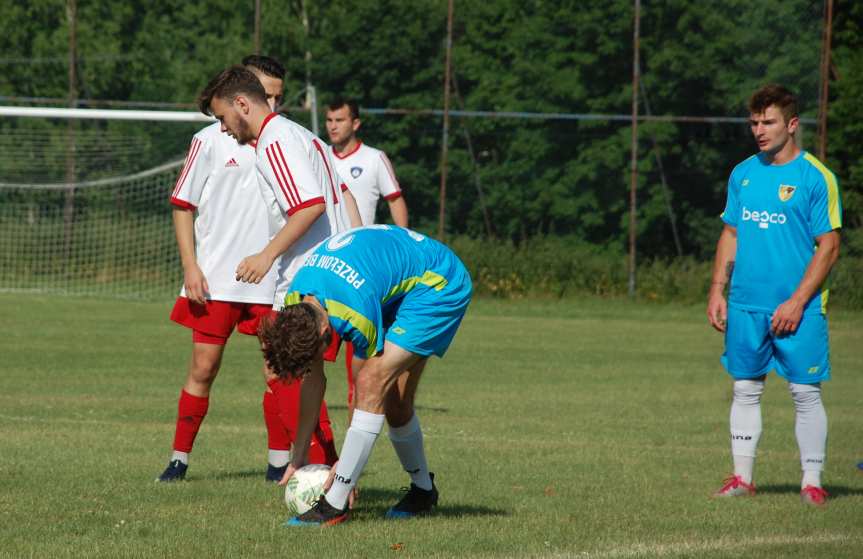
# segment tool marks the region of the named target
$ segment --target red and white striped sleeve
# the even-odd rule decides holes
[[[204,188],[211,174],[211,160],[212,142],[204,135],[196,134],[193,138],[183,166],[176,180],[169,202],[176,207],[192,210],[197,208],[201,200]]]
[[[385,153],[382,151],[379,152],[380,160],[377,166],[377,185],[381,195],[387,200],[393,200],[401,196],[402,193],[392,165]]]
[[[259,169],[273,192],[282,210],[289,216],[301,209],[326,203],[320,179],[314,171],[313,165],[305,148],[299,141],[287,135],[280,135],[276,139],[264,146],[258,146]]]

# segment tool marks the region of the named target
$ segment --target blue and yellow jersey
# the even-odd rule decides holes
[[[370,357],[383,350],[385,330],[391,322],[401,300],[409,293],[419,290],[431,290],[440,291],[446,288],[450,278],[459,277],[464,268],[455,254],[443,244],[413,231],[395,226],[375,225],[348,230],[334,236],[320,244],[308,257],[296,275],[285,299],[285,305],[298,303],[303,295],[313,295],[326,308],[331,325],[341,338],[351,342],[358,357]]]
[[[735,167],[728,181],[727,203],[721,219],[737,230],[737,250],[729,297],[729,305],[746,310],[770,313],[793,294],[802,279],[816,248],[815,239],[819,236],[842,227],[842,206],[838,182],[832,172],[810,153],[802,151],[794,160],[782,165],[772,165],[760,154],[752,156]],[[828,292],[825,285],[807,304],[804,313],[817,312],[826,313]]]

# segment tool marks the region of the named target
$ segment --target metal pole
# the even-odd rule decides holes
[[[441,166],[441,177],[439,201],[439,216],[438,239],[443,240],[445,228],[445,212],[447,169],[449,114],[450,88],[451,68],[452,35],[454,4],[454,0],[448,0],[448,7],[446,49],[445,70],[444,101]]]
[[[629,271],[628,292],[630,297],[635,297],[636,291],[636,197],[638,174],[637,162],[638,146],[638,100],[640,67],[639,63],[640,37],[640,0],[635,0],[634,5],[633,61],[632,88],[631,137],[630,186],[629,245]]]
[[[77,7],[76,0],[66,0],[66,13],[69,30],[68,41],[68,103],[70,107],[75,107],[77,103],[77,41],[76,37],[77,17]],[[67,122],[66,145],[65,176],[66,183],[71,185],[76,182],[76,131],[78,125],[76,119],[71,119]],[[64,234],[63,255],[66,262],[71,258],[75,197],[75,191],[74,186],[70,186],[66,192],[64,208]]]
[[[821,88],[819,102],[818,125],[818,158],[823,161],[826,161],[827,141],[827,120],[829,89],[829,72],[831,56],[831,45],[833,0],[826,0],[824,24],[820,73]]]
[[[254,32],[254,53],[259,56],[261,52],[261,0],[255,0]]]

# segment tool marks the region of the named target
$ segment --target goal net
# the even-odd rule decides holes
[[[69,109],[64,118],[1,115],[0,122],[0,291],[11,292],[26,291],[131,298],[169,298],[179,291],[182,277],[168,200],[193,133],[207,124],[201,115],[186,112],[185,122],[124,121],[133,111],[112,111],[111,118],[82,118],[81,110]],[[151,119],[152,111],[136,111]]]

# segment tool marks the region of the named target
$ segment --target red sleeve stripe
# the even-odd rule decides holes
[[[402,192],[401,191],[397,191],[385,196],[384,195],[385,200],[390,201],[394,200],[402,196]]]
[[[287,201],[288,205],[292,207],[297,205],[298,201],[292,197],[287,186],[286,185],[287,181],[284,176],[278,163],[275,159],[273,152],[273,145],[269,145],[265,150],[271,167],[281,190]]]
[[[341,191],[344,192],[349,190],[348,186],[344,183],[341,183]]]
[[[202,142],[196,137],[193,139],[182,170],[179,176],[172,193],[172,198],[176,196],[184,183],[187,176],[190,170],[193,166],[200,149]]]
[[[299,205],[303,201],[295,182],[290,171],[282,149],[278,142],[273,143],[274,153],[274,157],[277,163],[281,165],[284,171],[283,176],[287,176],[286,186],[293,194],[297,202],[291,206]]]
[[[287,215],[290,216],[302,209],[321,204],[325,204],[325,200],[324,197],[316,197],[300,204],[288,210]]]
[[[170,200],[171,205],[175,206],[179,208],[194,211],[198,208],[187,201],[174,197],[173,196]]]
[[[397,190],[401,190],[393,168],[391,163],[385,154],[382,151],[380,155],[385,167],[393,182]]]
[[[313,140],[313,143],[319,153],[322,160],[326,169],[333,196],[334,203],[338,203],[338,198],[334,179],[328,163],[327,158],[324,152],[319,144],[317,140]]]

